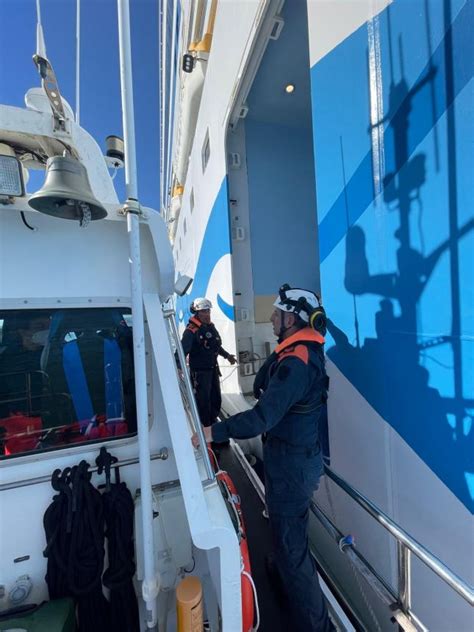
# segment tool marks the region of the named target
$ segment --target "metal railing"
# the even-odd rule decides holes
[[[474,588],[468,585],[465,581],[452,571],[439,559],[398,525],[365,496],[327,466],[325,466],[325,472],[328,477],[392,535],[396,539],[398,558],[398,584],[396,593],[361,554],[344,536],[337,527],[317,504],[312,503],[312,512],[325,529],[338,544],[341,551],[347,554],[354,567],[360,572],[375,591],[392,609],[394,618],[404,630],[427,629],[411,609],[411,564],[412,554],[422,561],[432,572],[446,583],[468,603],[474,606]]]
[[[427,631],[427,629],[411,609],[411,559],[413,554],[428,566],[437,576],[443,580],[472,606],[474,602],[474,589],[452,571],[440,560],[399,526],[373,503],[330,468],[325,466],[325,474],[389,532],[397,540],[398,558],[398,586],[396,591],[373,567],[354,545],[353,540],[347,538],[321,508],[313,501],[310,508],[313,514],[347,557],[354,568],[368,583],[377,595],[391,610],[392,615],[403,630],[416,632],[418,630]],[[231,442],[232,447],[238,459],[261,499],[265,503],[265,489],[262,482],[255,472],[248,464],[239,446]]]
[[[207,476],[208,481],[215,481],[215,473],[210,461],[209,455],[207,449],[207,445],[202,428],[189,373],[175,320],[175,313],[172,309],[164,311],[164,315],[169,324],[170,332],[170,337],[175,346],[178,357],[185,388],[186,402],[189,408],[194,431],[199,437],[200,448]],[[180,377],[178,374],[178,381]]]
[[[411,558],[410,553],[412,553],[472,606],[474,606],[474,588],[470,586],[433,554],[398,525],[360,492],[353,487],[326,465],[325,471],[328,476],[394,537],[397,541],[399,549],[399,567],[402,577],[399,593],[402,605],[404,601],[409,610],[411,598]]]
[[[38,476],[32,478],[9,482],[0,484],[0,492],[38,484],[48,483],[51,479],[51,474]],[[136,464],[139,462],[138,457],[132,457],[134,458],[123,459],[111,464],[111,469],[120,468]],[[156,453],[150,455],[150,461],[159,460],[167,460],[169,455],[168,449],[167,447],[163,447]],[[93,473],[99,471],[97,466],[92,467],[89,467],[88,472]]]

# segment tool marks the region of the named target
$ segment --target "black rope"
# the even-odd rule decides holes
[[[100,473],[104,468],[106,477],[106,491],[102,496],[104,508],[108,549],[109,565],[103,576],[103,583],[110,591],[111,621],[113,632],[139,632],[139,618],[137,598],[133,584],[133,578],[135,571],[133,536],[134,518],[134,504],[132,496],[125,483],[121,483],[119,469],[115,467],[115,484],[110,485],[110,473],[111,465],[118,460],[112,456],[102,447],[100,456],[96,460]]]
[[[67,581],[67,562],[70,545],[70,530],[67,529],[68,517],[72,507],[71,502],[72,498],[71,491],[68,485],[68,480],[70,469],[66,469],[61,476],[60,469],[53,472],[51,483],[54,490],[59,492],[54,498],[44,515],[43,522],[46,536],[47,546],[43,555],[48,558],[46,580],[48,587],[50,599],[55,599],[70,596]]]
[[[77,602],[78,628],[79,632],[101,632],[109,630],[110,615],[108,602],[103,594],[101,581],[104,564],[104,516],[102,498],[100,492],[94,488],[90,482],[91,475],[88,471],[89,465],[82,460],[76,470],[72,474],[73,504],[73,515],[71,539],[68,564],[68,582],[72,595],[76,597]]]
[[[69,596],[74,597],[77,605],[78,627],[79,632],[107,632],[110,628],[110,619],[109,604],[103,595],[101,580],[104,562],[104,512],[101,494],[90,484],[91,475],[88,470],[89,466],[84,460],[78,466],[64,471],[62,475],[58,469],[52,475],[52,487],[60,493],[54,497],[44,516],[44,522],[47,544],[44,554],[48,559],[46,580],[48,587],[50,599]]]
[[[28,223],[25,216],[24,211],[21,211],[20,214],[23,222],[25,226],[29,229],[33,231],[35,231],[35,228]]]

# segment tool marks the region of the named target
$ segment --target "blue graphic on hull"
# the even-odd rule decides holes
[[[471,511],[474,507],[474,295],[470,281],[474,264],[474,220],[472,208],[474,163],[472,117],[473,91],[473,3],[450,0],[439,1],[394,2],[371,23],[380,43],[378,97],[383,105],[380,122],[381,142],[372,153],[371,98],[367,24],[360,28],[311,69],[313,122],[317,185],[322,292],[331,318],[326,352],[349,381]],[[375,199],[374,161],[384,165],[382,194]]]
[[[222,183],[214,203],[206,228],[190,294],[179,298],[177,302],[177,311],[178,315],[182,312],[180,320],[188,320],[191,315],[189,309],[193,300],[198,297],[205,296],[213,270],[222,257],[230,253],[231,247],[228,213],[228,194],[227,179],[225,178]],[[217,293],[217,305],[229,320],[235,321],[234,307],[228,303]]]

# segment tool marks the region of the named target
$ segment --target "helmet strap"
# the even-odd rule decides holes
[[[278,343],[280,343],[284,340],[284,336],[288,330],[289,330],[294,326],[284,326],[283,322],[284,322],[285,315],[286,313],[290,313],[292,312],[288,312],[281,310],[280,310],[282,314],[281,319],[281,325],[278,337],[277,339]]]

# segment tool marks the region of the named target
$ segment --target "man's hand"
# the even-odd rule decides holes
[[[231,365],[233,365],[237,363],[237,361],[234,355],[230,354],[229,354],[227,358],[227,359]]]
[[[205,439],[207,443],[211,443],[212,441],[212,428],[210,427],[202,427]],[[198,448],[200,444],[199,437],[197,433],[194,433],[191,440],[194,448]]]

